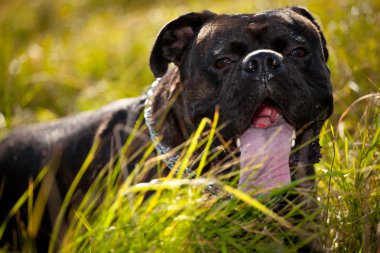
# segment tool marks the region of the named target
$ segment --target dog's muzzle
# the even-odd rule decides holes
[[[275,187],[280,187],[289,184],[291,181],[289,162],[290,153],[295,141],[295,127],[288,122],[280,109],[275,102],[269,99],[265,99],[256,111],[250,122],[250,126],[238,138],[241,153],[240,160],[241,174],[240,172],[239,188],[247,192],[260,188],[269,189]],[[285,70],[283,56],[276,52],[266,49],[253,51],[244,58],[242,62],[242,68],[245,75],[249,75],[250,79],[261,82],[263,86],[271,79]]]

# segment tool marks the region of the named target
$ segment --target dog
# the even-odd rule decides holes
[[[3,139],[0,144],[1,220],[4,220],[10,209],[46,165],[54,165],[54,181],[47,206],[54,206],[50,200],[64,197],[96,140],[100,140],[93,162],[78,186],[78,190],[86,191],[94,179],[118,151],[126,141],[139,118],[143,113],[146,130],[135,144],[136,148],[152,141],[156,144],[156,153],[164,155],[188,140],[197,128],[203,118],[213,119],[217,107],[219,112],[219,125],[225,125],[219,132],[223,139],[231,141],[232,148],[240,151],[240,176],[238,187],[249,194],[259,188],[274,188],[286,185],[297,179],[314,175],[313,165],[320,160],[320,148],[318,136],[324,123],[333,112],[332,86],[330,79],[330,72],[326,64],[329,56],[325,38],[317,22],[310,12],[301,7],[287,7],[254,14],[225,15],[206,11],[198,13],[188,13],[170,22],[161,30],[153,47],[150,58],[150,67],[156,79],[149,91],[140,97],[120,100],[95,111],[87,112],[73,116],[16,130]],[[45,214],[36,238],[38,248],[45,250],[57,213]],[[10,224],[3,240],[13,248],[15,235]],[[176,155],[167,155],[166,167],[170,170],[179,159]],[[134,160],[128,165],[127,170],[133,170]],[[307,180],[308,184],[313,186],[314,180]],[[259,170],[248,169],[259,166]],[[153,179],[148,176],[145,180]]]

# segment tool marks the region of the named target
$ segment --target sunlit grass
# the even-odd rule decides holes
[[[323,163],[318,166],[322,177],[319,193],[324,204],[324,219],[327,230],[327,239],[334,251],[345,252],[375,252],[376,246],[376,230],[380,220],[380,167],[379,163],[380,153],[380,112],[379,107],[380,95],[376,93],[365,97],[368,99],[359,99],[365,108],[360,121],[356,123],[356,131],[352,135],[342,127],[351,117],[352,112],[348,111],[346,117],[341,117],[337,129],[330,125],[331,133],[324,136],[321,143],[325,143],[325,152]],[[330,128],[327,124],[326,129]]]
[[[339,134],[334,126],[327,124],[321,141],[324,146],[324,158],[317,167],[319,183],[318,192],[319,208],[314,211],[307,210],[307,202],[292,202],[282,195],[286,192],[291,194],[296,192],[297,183],[277,190],[268,195],[255,199],[237,190],[227,182],[212,174],[194,179],[161,178],[148,183],[138,184],[130,183],[138,181],[130,178],[119,188],[117,183],[102,203],[101,208],[93,204],[87,205],[86,201],[93,202],[89,197],[77,211],[73,222],[63,251],[73,251],[79,252],[91,250],[99,252],[108,251],[125,252],[251,252],[255,249],[259,252],[273,252],[280,249],[284,252],[297,252],[302,246],[319,237],[324,248],[336,252],[374,252],[376,248],[376,229],[380,219],[380,196],[379,187],[380,168],[379,163],[380,151],[380,110],[374,104],[379,103],[380,96],[374,93],[370,100],[365,102],[366,108],[361,121],[357,123],[357,132],[352,135],[348,132]],[[206,189],[210,184],[219,185],[220,195],[211,195]],[[191,144],[203,147],[208,142],[204,141],[199,145],[189,142],[187,151],[196,149],[190,148]],[[133,177],[137,177],[141,171],[148,171],[143,165]],[[286,202],[286,206],[278,207],[279,199]],[[189,166],[190,160],[182,159],[184,166]],[[349,111],[347,116],[341,120],[341,124],[351,116]],[[300,194],[313,197],[306,192]],[[97,195],[90,191],[89,196]],[[183,158],[189,154],[184,151]],[[300,240],[294,240],[303,234]],[[114,173],[120,173],[115,168]],[[148,191],[150,196],[146,198]]]
[[[221,168],[217,166],[202,176],[197,175],[195,179],[179,178],[174,174],[144,183],[140,183],[145,174],[154,169],[162,170],[165,156],[150,157],[153,145],[144,147],[146,160],[138,164],[126,180],[122,179],[122,163],[110,164],[103,172],[95,181],[79,206],[67,210],[67,205],[63,205],[61,212],[71,211],[72,219],[68,226],[64,241],[51,241],[51,250],[60,245],[62,252],[234,252],[277,252],[296,252],[305,245],[319,238],[324,248],[333,252],[376,252],[376,228],[380,221],[380,168],[379,163],[380,151],[380,110],[375,104],[379,103],[379,94],[374,94],[367,100],[362,100],[366,109],[357,125],[357,130],[353,135],[328,123],[320,137],[324,147],[322,160],[317,168],[318,187],[317,191],[319,207],[315,210],[308,209],[308,199],[316,197],[308,192],[300,192],[297,188],[297,181],[288,186],[254,198],[236,189],[236,173],[226,177],[233,179],[225,181],[226,175],[219,176],[214,173]],[[193,153],[207,145],[209,138],[200,141],[200,135],[195,134],[185,146],[178,164],[188,167],[195,162]],[[120,158],[128,160],[128,146],[131,141],[127,141]],[[295,202],[290,198],[295,192],[304,197]],[[206,161],[219,150],[210,149],[207,155]],[[33,250],[33,244],[26,239],[25,249]],[[347,112],[346,116],[341,119],[340,125],[350,118],[351,113]],[[206,119],[205,124],[215,130],[216,125]],[[137,125],[135,134],[145,127]],[[209,190],[210,185],[217,188]],[[197,170],[205,169],[198,166]]]

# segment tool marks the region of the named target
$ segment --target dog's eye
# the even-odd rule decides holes
[[[222,69],[226,67],[233,62],[232,61],[230,58],[224,57],[226,58],[222,58],[215,61],[215,67],[218,69]]]
[[[290,55],[295,57],[299,57],[301,58],[306,56],[307,55],[307,51],[306,48],[302,47],[298,47],[294,49],[290,52]]]

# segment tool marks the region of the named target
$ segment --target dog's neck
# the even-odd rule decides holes
[[[148,91],[147,92],[147,97],[145,101],[144,115],[145,121],[146,124],[150,135],[150,137],[154,144],[158,153],[158,154],[163,155],[167,154],[170,150],[171,148],[165,145],[161,142],[160,142],[158,133],[155,129],[153,125],[152,118],[152,96],[157,86],[161,79],[162,78],[157,78],[152,84]],[[168,157],[165,161],[165,162],[170,169],[172,169],[177,161],[178,159],[178,155],[174,155],[176,156],[168,156]]]
[[[159,155],[163,155],[167,156],[164,160],[168,168],[173,169],[179,158],[178,154],[170,155],[170,151],[177,146],[183,143],[187,139],[189,138],[188,127],[182,125],[176,120],[179,114],[183,114],[183,105],[180,103],[182,98],[180,93],[182,89],[179,84],[179,80],[168,82],[168,76],[155,79],[147,93],[145,104],[144,114],[145,122],[149,131],[150,137],[154,144]],[[173,73],[170,78],[176,78],[177,73]],[[191,173],[190,169],[186,169],[185,174],[189,174]],[[173,86],[168,89],[167,84],[171,84]],[[167,138],[166,136],[171,136],[171,138]],[[175,102],[176,106],[172,106]],[[174,135],[177,138],[173,138]]]

